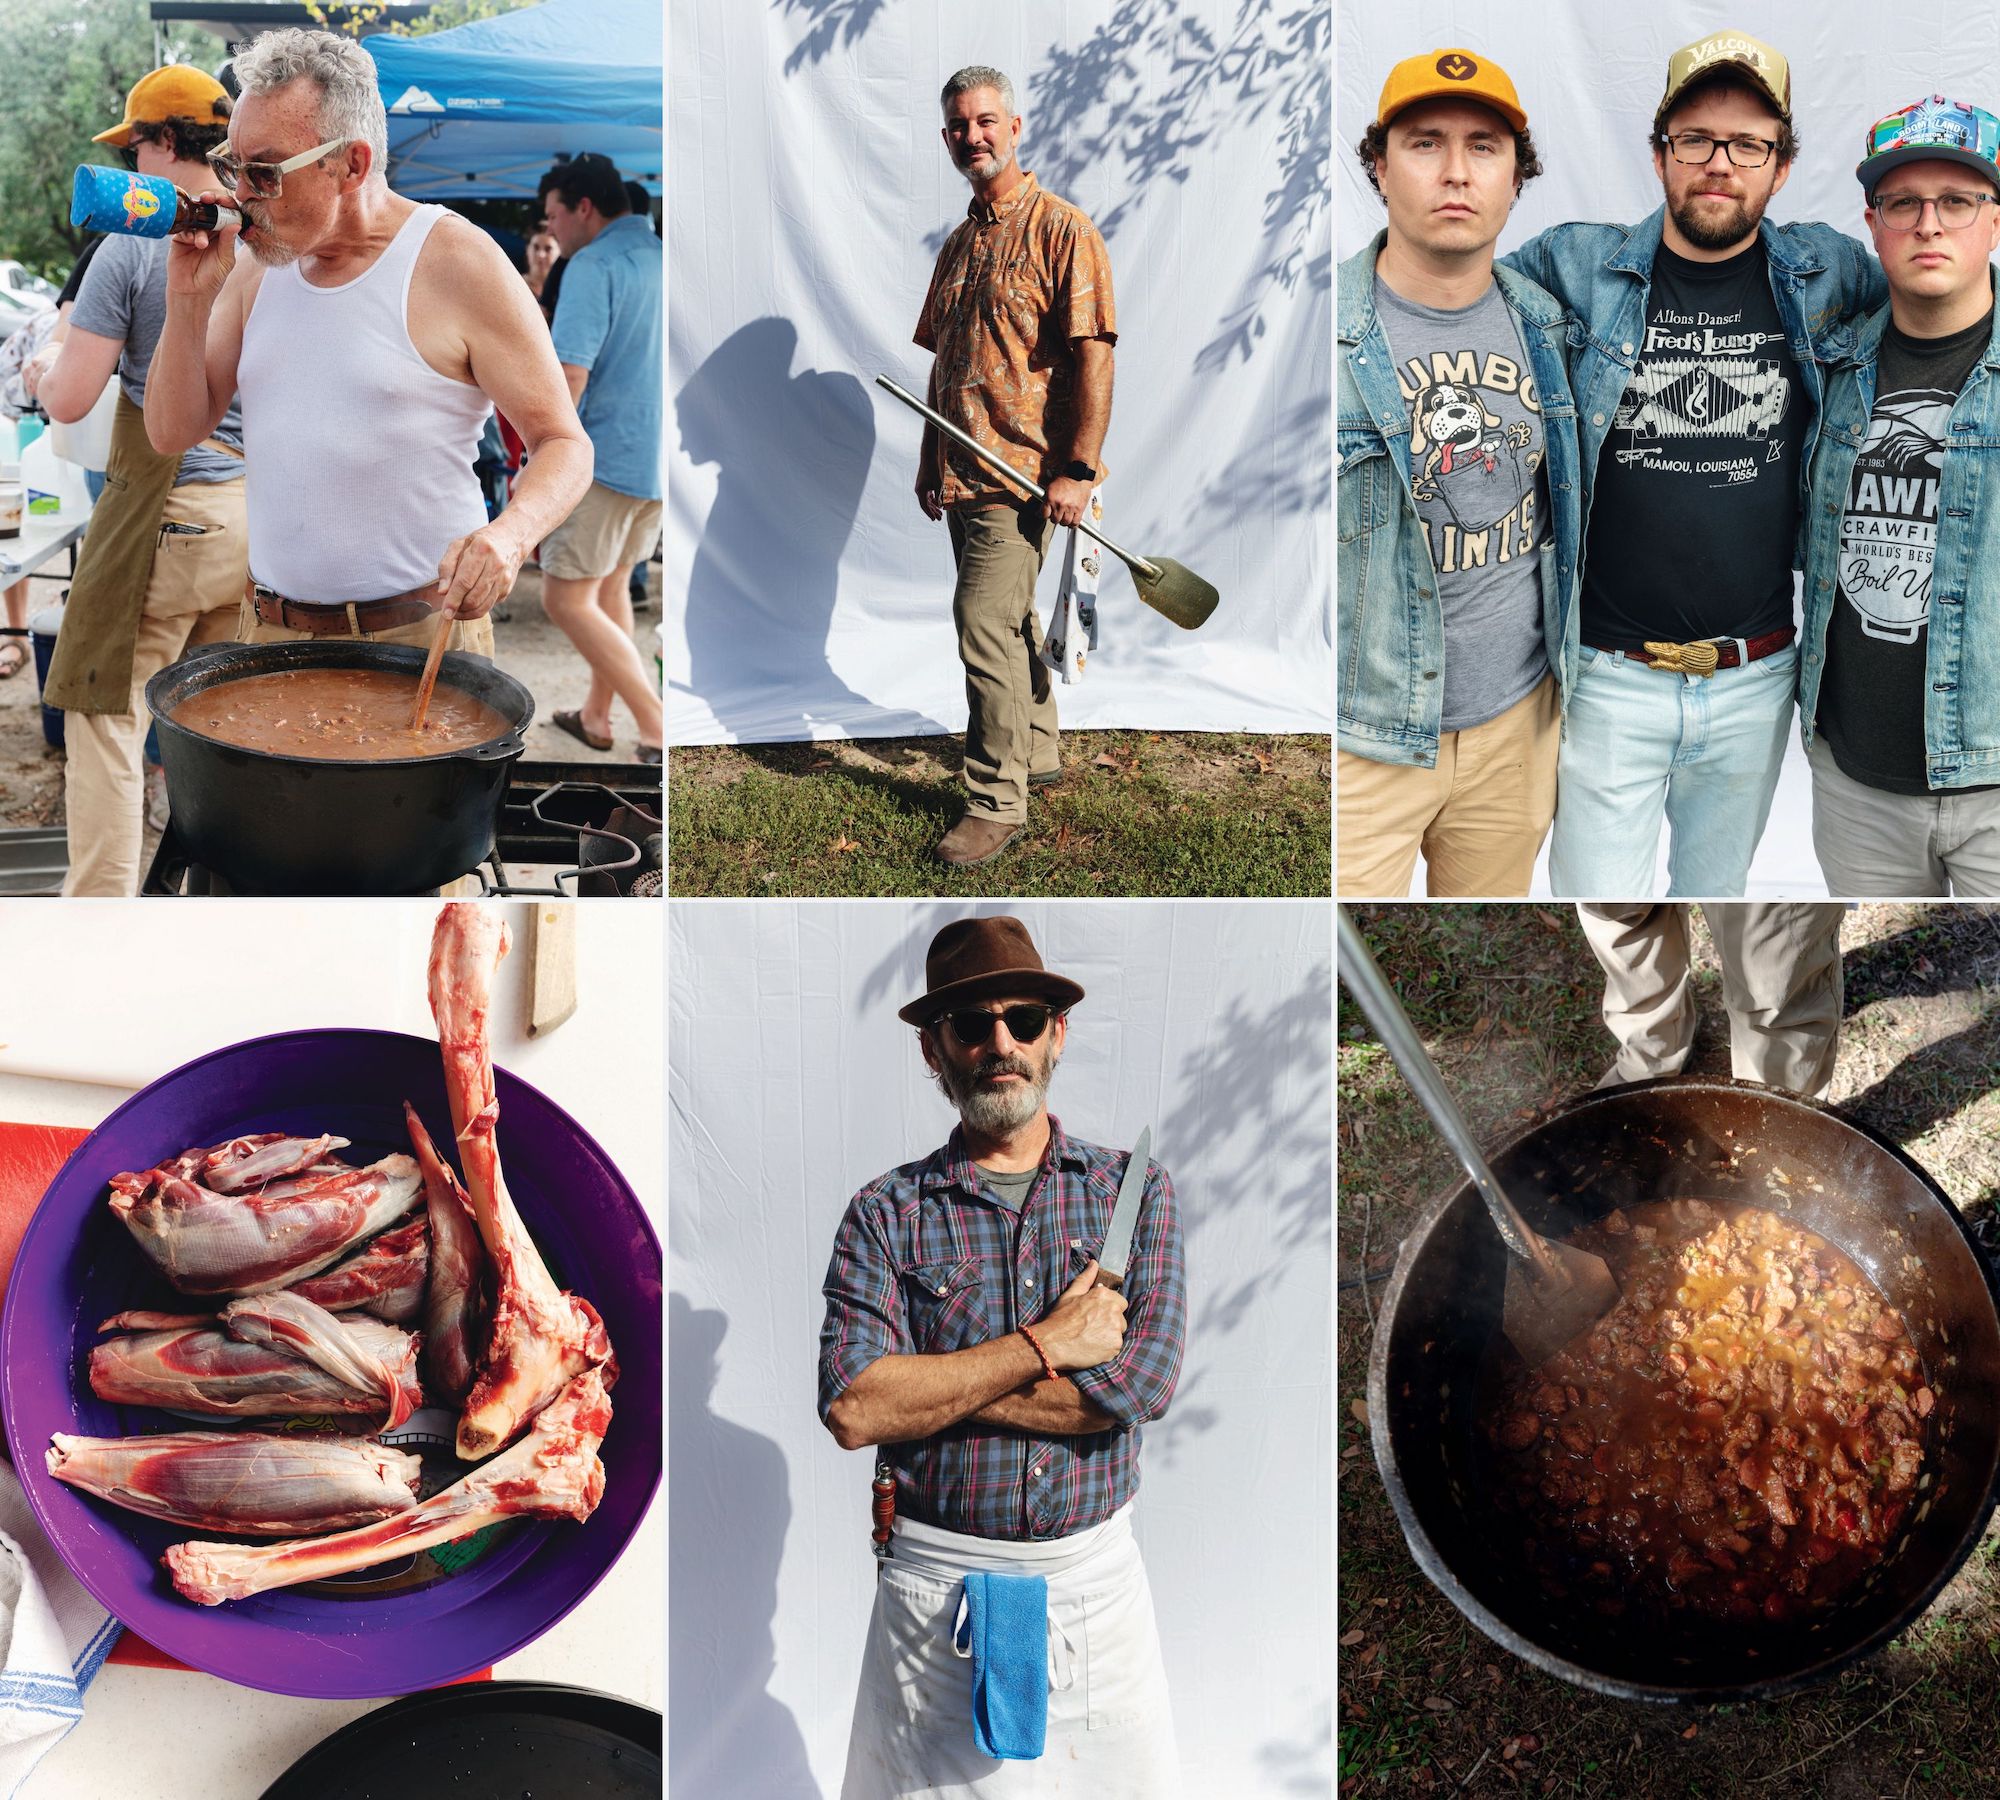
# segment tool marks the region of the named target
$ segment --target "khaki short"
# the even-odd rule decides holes
[[[345,633],[316,635],[265,622],[258,617],[249,599],[240,600],[234,638],[245,643],[304,641],[336,643],[355,640],[356,634]],[[494,629],[490,614],[469,620],[462,620],[454,625],[447,646],[448,650],[494,659]],[[358,634],[359,640],[374,643],[412,645],[428,650],[435,633],[435,616],[405,625]]]
[[[544,574],[560,579],[591,580],[626,570],[649,557],[661,531],[662,502],[630,496],[594,482],[572,513],[541,545],[539,559]]]

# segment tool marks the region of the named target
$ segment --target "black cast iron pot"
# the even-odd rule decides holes
[[[535,701],[526,687],[484,659],[447,651],[438,680],[494,707],[509,723],[505,735],[484,744],[436,757],[349,761],[276,754],[231,746],[178,725],[169,716],[184,700],[231,679],[304,668],[371,669],[420,676],[426,653],[418,647],[336,640],[207,645],[155,675],[146,686],[146,701],[156,720],[174,828],[189,856],[221,874],[238,893],[278,895],[389,895],[427,892],[470,871],[490,852],[510,767],[521,756]]]
[[[1902,1315],[1937,1395],[1918,1500],[1883,1561],[1834,1608],[1808,1621],[1751,1627],[1693,1619],[1646,1631],[1548,1596],[1530,1573],[1517,1569],[1492,1517],[1484,1440],[1476,1434],[1481,1372],[1499,1329],[1506,1254],[1484,1205],[1469,1182],[1445,1197],[1405,1239],[1378,1316],[1367,1390],[1375,1457],[1409,1545],[1423,1572],[1488,1636],[1541,1668],[1592,1690],[1636,1700],[1707,1701],[1775,1695],[1823,1678],[1891,1640],[1922,1613],[1972,1550],[1990,1516],[2000,1469],[2000,1314],[1993,1277],[1957,1210],[1917,1164],[1890,1142],[1826,1109],[1751,1083],[1665,1078],[1582,1098],[1491,1155],[1493,1170],[1533,1227],[1559,1237],[1613,1208],[1682,1197],[1735,1200],[1774,1208],[1847,1252]]]

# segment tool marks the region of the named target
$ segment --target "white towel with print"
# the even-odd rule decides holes
[[[1073,527],[1068,530],[1061,589],[1040,653],[1042,661],[1067,685],[1082,680],[1087,655],[1098,650],[1098,583],[1105,552],[1102,546]],[[1094,528],[1103,529],[1102,485],[1092,491],[1086,516]]]
[[[120,1632],[119,1625],[64,1566],[33,1517],[13,1468],[0,1458],[0,1800],[16,1795],[37,1763],[81,1718],[83,1695]]]

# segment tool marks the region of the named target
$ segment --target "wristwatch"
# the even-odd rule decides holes
[[[1064,478],[1088,482],[1093,482],[1097,479],[1098,471],[1082,460],[1072,460],[1060,472]]]

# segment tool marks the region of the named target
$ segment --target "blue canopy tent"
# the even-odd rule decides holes
[[[389,184],[404,197],[433,200],[535,197],[537,181],[562,154],[601,153],[654,194],[660,193],[664,157],[663,32],[659,0],[543,0],[542,4],[420,38],[372,35],[362,45],[375,60],[389,123]]]

